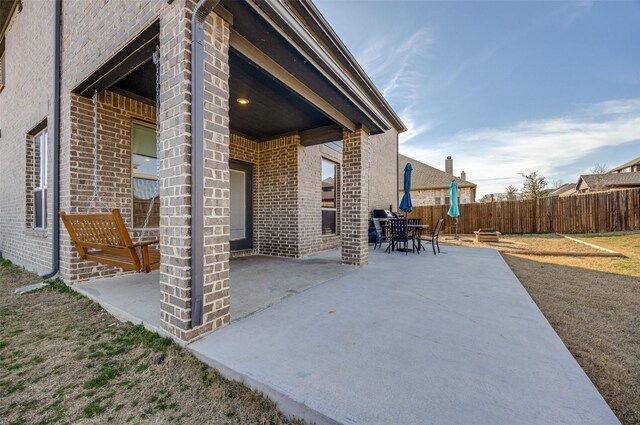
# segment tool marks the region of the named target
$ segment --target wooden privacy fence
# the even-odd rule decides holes
[[[601,233],[619,231],[640,230],[640,189],[632,189],[562,197],[554,197],[526,200],[485,203],[461,204],[458,225],[458,234],[469,234],[481,228],[491,228],[503,233]],[[438,219],[445,218],[444,233],[454,233],[455,220],[447,216],[449,205],[415,206],[409,218],[422,218],[423,223],[435,226]]]

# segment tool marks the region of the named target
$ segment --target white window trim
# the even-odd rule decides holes
[[[329,237],[338,235],[338,213],[337,215],[338,207],[338,197],[337,190],[338,186],[337,184],[339,165],[338,163],[328,158],[322,157],[321,160],[321,164],[325,161],[334,165],[334,201],[335,207],[331,208],[322,206],[322,198],[321,201],[321,211],[332,211],[336,212],[335,217],[335,221],[334,225],[335,231],[332,233],[323,233],[323,229],[321,229],[321,236]],[[320,183],[322,193],[322,171]],[[322,216],[321,219],[322,222]]]
[[[160,177],[150,174],[143,173],[137,172],[134,168],[134,149],[133,126],[138,125],[156,130],[157,132],[157,127],[153,124],[148,122],[132,119],[131,124],[131,154],[130,152],[131,160],[131,179],[130,183],[131,189],[131,221],[132,225],[135,222],[134,217],[134,211],[133,204],[134,198],[133,189],[134,179],[140,179],[152,181],[158,181]],[[142,230],[142,227],[134,227],[133,230]],[[159,229],[159,227],[153,227],[149,226],[148,228],[155,229]],[[156,202],[159,202],[159,199],[156,199]]]
[[[34,171],[34,176],[37,172],[39,176],[39,186],[33,189],[33,198],[34,213],[33,217],[34,229],[38,229],[43,230],[47,228],[47,198],[48,180],[47,176],[48,172],[48,129],[46,128],[34,135],[34,157],[35,153],[36,140],[40,137],[40,163],[38,169]],[[39,227],[36,226],[37,220],[36,221],[37,214],[35,210],[36,206],[35,200],[37,191],[38,192],[44,193],[41,204],[42,211],[40,211],[43,226]]]

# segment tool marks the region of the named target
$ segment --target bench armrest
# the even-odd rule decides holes
[[[156,239],[154,240],[146,241],[133,244],[132,246],[135,247],[143,247],[151,245],[158,244],[160,240]]]

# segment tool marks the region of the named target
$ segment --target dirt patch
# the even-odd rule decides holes
[[[22,296],[12,293],[16,287],[40,281],[37,277],[15,266],[4,264],[0,266],[0,423],[12,424],[27,423],[81,423],[86,424],[123,423],[204,423],[227,424],[284,424],[303,423],[286,419],[268,399],[236,382],[228,381],[167,339],[146,331],[140,326],[120,323],[96,304],[70,290],[62,284]]]
[[[640,281],[639,252],[636,244],[640,244],[640,234],[619,236],[595,237],[587,241],[621,252],[630,258],[606,258],[537,257],[503,254],[505,259],[556,331],[622,422],[627,425],[640,424],[640,334]],[[612,270],[626,270],[625,274],[608,272]]]

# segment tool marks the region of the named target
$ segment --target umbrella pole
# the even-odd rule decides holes
[[[455,222],[455,240],[458,240],[459,239],[458,234],[458,217],[456,217]]]

